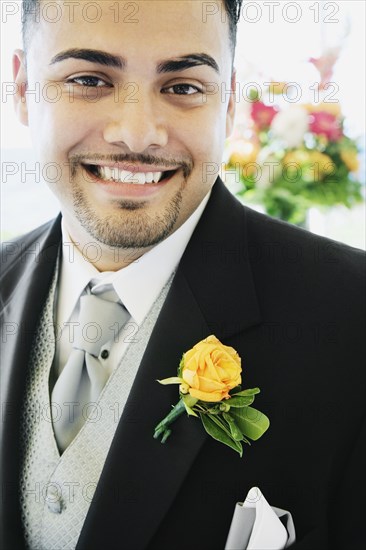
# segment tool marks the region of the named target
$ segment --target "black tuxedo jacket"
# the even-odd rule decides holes
[[[142,361],[106,461],[77,546],[78,550],[121,549],[180,550],[188,547],[203,550],[223,550],[236,501],[242,501],[252,486],[259,486],[270,504],[292,511],[297,533],[296,549],[364,549],[365,469],[365,370],[363,362],[365,284],[363,280],[364,256],[361,251],[314,235],[243,207],[218,179],[207,206],[183,256]],[[4,247],[2,283],[2,350],[1,373],[2,403],[2,549],[13,550],[24,548],[19,508],[19,425],[25,378],[33,335],[51,282],[61,238],[59,219]],[[234,451],[207,436],[199,420],[183,416],[175,423],[171,437],[164,446],[152,437],[155,426],[178,400],[177,386],[160,386],[155,380],[175,375],[182,353],[212,333],[224,343],[234,347],[242,358],[243,387],[261,387],[254,405],[268,415],[272,423],[267,433],[250,447],[246,446],[242,460]]]

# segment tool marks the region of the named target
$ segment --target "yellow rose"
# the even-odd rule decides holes
[[[300,149],[298,150],[287,152],[282,161],[284,166],[290,165],[288,169],[290,170],[293,168],[290,166],[296,164],[295,169],[296,171],[297,166],[302,166],[309,162],[309,151],[307,150]]]
[[[241,360],[236,351],[231,347],[222,344],[215,336],[211,335],[197,344],[190,350],[184,354],[181,375],[184,381],[189,387],[189,392],[191,396],[197,399],[208,402],[218,402],[225,399],[231,398],[228,391],[241,384]]]
[[[328,155],[315,150],[309,153],[310,161],[313,167],[311,173],[317,174],[318,171],[319,177],[321,179],[326,175],[334,173],[335,169],[335,165],[331,158]]]
[[[273,81],[269,84],[268,88],[268,92],[275,95],[280,95],[285,93],[285,89],[288,85],[288,83],[286,82],[277,82]]]
[[[351,172],[356,172],[358,171],[360,166],[358,158],[357,152],[351,149],[342,149],[340,153],[341,158],[347,167]]]
[[[258,145],[252,141],[243,139],[236,141],[233,146],[234,147],[229,159],[228,164],[228,169],[234,168],[242,170],[243,176],[249,177],[255,173],[257,169],[256,164],[257,155],[259,150]]]
[[[335,116],[336,117],[340,118],[342,115],[341,109],[339,103],[320,102],[322,103],[312,104],[304,104],[304,106],[307,110],[309,113],[314,112],[326,112],[331,114]]]
[[[294,178],[297,174],[299,178],[301,177],[306,181],[315,181],[322,180],[325,176],[334,172],[334,164],[331,158],[327,155],[316,150],[299,150],[297,151],[292,151],[286,154],[283,160],[283,164],[290,178]]]

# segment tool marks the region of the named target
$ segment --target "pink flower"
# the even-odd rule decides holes
[[[277,113],[277,109],[271,106],[266,106],[263,102],[259,101],[255,101],[251,106],[251,116],[259,130],[268,129],[274,117]]]
[[[338,141],[342,136],[342,130],[339,121],[335,116],[327,112],[321,111],[319,112],[312,112],[310,115],[310,122],[309,127],[311,132],[318,135],[323,135],[331,141]]]
[[[319,90],[324,89],[327,83],[332,79],[334,66],[338,59],[340,51],[340,47],[335,47],[333,48],[328,48],[319,58],[315,58],[311,57],[308,61],[319,71],[320,77]]]

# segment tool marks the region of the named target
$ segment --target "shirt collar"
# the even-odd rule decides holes
[[[68,321],[83,291],[91,279],[97,279],[105,283],[111,283],[125,307],[136,322],[141,324],[169,278],[176,269],[195,228],[203,212],[211,194],[210,190],[189,218],[172,234],[126,267],[114,272],[105,272],[101,273],[90,263],[73,243],[62,220],[63,253],[62,258],[57,315],[57,323],[62,326]]]
[[[69,235],[63,218],[61,223],[62,235],[62,256],[61,269],[58,289],[57,316],[57,324],[63,328],[65,323],[69,320],[77,302],[80,296],[91,279],[98,276],[99,272],[87,259],[76,246]]]

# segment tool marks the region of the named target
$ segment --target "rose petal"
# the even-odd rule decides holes
[[[211,392],[209,393],[205,392],[195,389],[191,388],[189,392],[191,396],[203,401],[208,402],[220,402],[223,398],[222,393],[221,391],[217,392]]]

